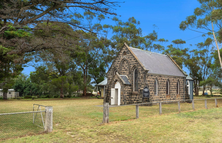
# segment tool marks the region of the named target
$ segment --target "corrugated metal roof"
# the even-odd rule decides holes
[[[120,75],[121,79],[123,80],[125,85],[131,85],[126,75]]]
[[[156,53],[135,48],[129,47],[130,49],[135,55],[138,59],[149,72],[148,73],[158,74],[167,75],[177,76],[181,76],[185,77],[185,76],[181,71],[173,62],[167,55]]]
[[[102,86],[103,86],[107,85],[107,78],[105,79],[97,85]]]

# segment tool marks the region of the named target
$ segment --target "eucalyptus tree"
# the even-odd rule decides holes
[[[94,67],[101,63],[102,64],[106,63],[107,61],[108,49],[109,43],[110,43],[108,39],[104,37],[104,29],[102,24],[101,26],[101,22],[105,17],[102,15],[97,16],[93,13],[89,12],[85,12],[84,15],[85,20],[88,21],[88,24],[91,29],[91,31],[95,31],[95,33],[90,32],[86,32],[81,30],[75,31],[78,33],[79,37],[79,41],[77,51],[72,53],[71,56],[72,57],[74,62],[79,66],[83,73],[83,85],[84,83],[83,92],[84,97],[86,94],[88,85],[90,84],[91,78],[90,76],[93,75],[94,79],[99,77],[95,75],[95,71],[96,69]],[[99,21],[95,24],[94,21]],[[97,62],[97,61],[103,61],[98,63]],[[99,65],[99,67],[103,66],[104,65]],[[104,72],[105,74],[105,71],[101,71]]]
[[[180,39],[175,39],[177,40],[173,40],[172,43],[174,43],[167,46],[168,48],[164,50],[164,53],[167,54],[173,58],[174,61],[175,59],[175,61],[180,67],[182,69],[184,64],[188,57],[188,48],[184,48],[180,45],[187,43],[186,42]]]
[[[116,23],[113,25],[105,26],[108,28],[112,30],[113,35],[111,38],[112,43],[111,45],[112,47],[109,52],[110,57],[110,61],[111,61],[115,58],[117,54],[121,49],[124,45],[124,43],[125,43],[130,46],[133,47],[146,50],[153,51],[161,51],[165,48],[161,45],[161,42],[165,42],[168,40],[162,39],[164,38],[158,39],[158,35],[156,31],[155,30],[151,33],[147,35],[144,35],[142,29],[138,26],[140,26],[140,21],[138,21],[133,17],[131,17],[127,20],[129,21],[124,22],[116,17],[115,16],[112,20]]]
[[[200,7],[195,8],[194,13],[194,14],[187,17],[186,20],[181,22],[180,25],[180,29],[182,30],[189,29],[198,32],[206,34],[208,34],[210,39],[212,39],[211,42],[213,42],[213,38],[214,39],[217,49],[219,59],[220,63],[220,67],[222,68],[222,65],[221,58],[217,41],[221,43],[222,41],[222,18],[221,14],[222,10],[222,1],[220,0],[198,0],[199,4],[200,2]],[[199,29],[202,29],[202,31],[199,31]],[[197,29],[192,29],[195,28]]]

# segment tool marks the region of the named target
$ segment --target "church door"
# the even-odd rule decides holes
[[[115,103],[115,88],[111,88],[111,105],[114,105]]]

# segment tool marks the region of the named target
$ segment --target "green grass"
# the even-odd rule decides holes
[[[218,101],[219,108],[215,108],[214,100],[208,100],[208,110],[204,109],[204,101],[195,101],[195,107],[196,111],[192,112],[192,105],[189,103],[181,103],[181,113],[178,113],[178,107],[177,103],[173,104],[163,104],[163,115],[159,115],[159,105],[147,106],[139,106],[139,119],[135,119],[135,106],[110,107],[110,115],[109,117],[110,123],[105,125],[101,125],[103,114],[103,108],[96,105],[102,105],[102,99],[50,99],[46,100],[40,99],[42,100],[18,100],[0,101],[0,113],[13,112],[28,111],[32,110],[32,104],[39,104],[53,106],[54,115],[53,118],[53,127],[54,129],[52,133],[43,133],[42,128],[32,125],[32,114],[3,116],[0,116],[0,142],[222,142],[221,134],[222,120],[222,100]],[[37,124],[41,124],[40,120],[37,120]]]

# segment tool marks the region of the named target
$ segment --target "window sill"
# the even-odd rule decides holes
[[[140,93],[138,91],[134,91],[133,90],[132,95],[136,95]]]

